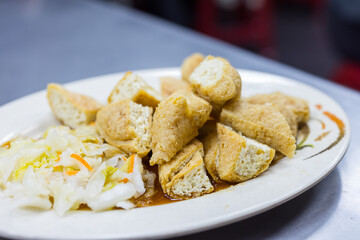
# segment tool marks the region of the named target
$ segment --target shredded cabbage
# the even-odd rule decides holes
[[[0,147],[0,186],[4,191],[5,196],[12,197],[19,207],[27,207],[47,210],[53,208],[60,216],[70,210],[77,210],[83,203],[95,211],[101,211],[116,207],[127,209],[135,207],[131,200],[145,194],[147,184],[152,187],[155,174],[143,169],[141,158],[137,156],[130,157],[116,148],[103,142],[94,126],[81,127],[75,130],[62,126],[49,128],[41,139],[35,140],[28,138],[14,139],[8,147]]]

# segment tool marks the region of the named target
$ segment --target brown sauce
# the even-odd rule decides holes
[[[330,133],[332,131],[327,131],[325,132],[324,132],[315,139],[314,141],[320,141]]]
[[[173,199],[167,195],[163,192],[159,181],[158,173],[158,169],[157,165],[155,166],[150,166],[148,160],[149,159],[145,159],[144,158],[143,163],[144,168],[156,174],[155,185],[155,190],[154,188],[155,193],[154,195],[150,197],[140,196],[140,197],[133,200],[134,204],[138,207],[144,207],[153,206],[171,203],[175,202],[180,200]]]
[[[155,187],[155,193],[153,196],[149,197],[140,196],[139,198],[133,200],[134,204],[138,207],[145,207],[161,205],[175,202],[182,201],[183,200],[179,200],[171,198],[171,197],[164,193],[159,182],[158,175],[158,167],[156,166],[150,166],[148,160],[144,158],[143,163],[144,168],[156,174]],[[214,192],[220,191],[233,185],[235,185],[230,183],[224,182],[216,183],[215,181],[211,181],[214,187]]]

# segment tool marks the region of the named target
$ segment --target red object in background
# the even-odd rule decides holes
[[[350,62],[345,62],[340,65],[340,66],[336,71],[334,75],[332,80],[340,84],[350,87],[359,91],[360,91],[360,63]]]
[[[262,53],[266,55],[273,54],[275,53],[274,46],[273,20],[274,16],[273,10],[272,1],[268,0],[263,0],[261,5],[255,10],[246,9],[243,3],[231,11],[220,8],[214,0],[200,0],[197,2],[196,19],[196,29],[201,32],[206,34],[238,45],[254,47],[258,49]]]

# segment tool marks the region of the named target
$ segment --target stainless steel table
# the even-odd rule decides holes
[[[98,75],[136,69],[179,66],[183,58],[195,51],[207,54],[219,55],[228,58],[235,67],[262,71],[285,76],[308,84],[320,89],[340,103],[350,118],[352,137],[350,146],[343,160],[331,174],[314,187],[296,198],[272,210],[243,221],[213,230],[184,237],[181,239],[305,239],[359,239],[360,231],[360,146],[360,94],[354,91],[292,68],[255,55],[241,49],[133,10],[100,2],[90,1],[2,1],[0,3],[0,105],[22,96],[44,88],[49,81],[63,83]]]

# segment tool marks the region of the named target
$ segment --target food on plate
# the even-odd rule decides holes
[[[160,78],[161,92],[162,96],[166,98],[176,91],[181,90],[190,90],[191,88],[189,83],[183,80],[172,77],[162,77]]]
[[[153,174],[143,168],[141,158],[136,155],[131,156],[104,142],[96,130],[95,126],[83,126],[74,130],[64,126],[57,126],[47,130],[41,139],[37,140],[29,138],[18,138],[11,142],[9,147],[0,147],[0,185],[4,190],[4,195],[13,198],[15,203],[20,207],[43,209],[54,209],[59,215],[63,215],[67,211],[79,209],[85,204],[91,209],[97,211],[111,209],[115,207],[126,209],[135,207],[132,200],[144,194],[146,190],[154,186],[153,182],[144,182],[144,179],[150,179]]]
[[[185,58],[181,66],[182,79],[185,81],[188,81],[188,79],[191,74],[198,65],[203,61],[205,57],[200,53],[195,53]]]
[[[188,164],[177,174],[174,177],[171,181],[166,187],[168,188],[168,195],[176,199],[186,199],[198,197],[207,193],[210,193],[214,191],[214,188],[211,183],[206,173],[206,171],[202,156],[201,156],[200,152],[196,152]]]
[[[108,98],[108,104],[103,106],[92,98],[83,95],[70,92],[56,84],[48,84],[47,97],[55,116],[66,126],[50,127],[40,139],[18,138],[0,147],[0,188],[3,188],[5,196],[13,198],[19,206],[44,209],[52,208],[61,215],[68,211],[87,207],[95,211],[109,210],[115,208],[127,209],[198,197],[219,190],[222,185],[228,186],[255,178],[268,169],[271,163],[286,156],[291,158],[295,155],[297,133],[300,126],[307,122],[310,114],[308,103],[304,100],[278,92],[259,94],[244,98],[241,93],[242,81],[238,72],[228,61],[220,57],[204,56],[200,54],[193,54],[184,60],[181,70],[182,80],[171,77],[160,78],[162,95],[147,84],[139,75],[129,72],[118,82]]]
[[[131,72],[127,72],[124,76],[116,85],[108,98],[109,103],[115,102],[120,100],[129,99],[137,103],[145,106],[156,107],[162,99],[161,94],[156,91],[151,87],[139,76]]]
[[[204,160],[206,169],[215,182],[221,182],[221,180],[236,183],[242,182],[257,176],[266,170],[269,166],[275,154],[275,150],[265,145],[241,135],[241,133],[237,133],[229,127],[219,123],[210,123],[208,134],[201,139],[204,145]]]
[[[309,112],[309,107],[308,102],[304,100],[296,97],[290,96],[280,92],[275,92],[267,94],[257,94],[246,98],[247,102],[255,104],[274,104],[284,116],[289,125],[293,135],[296,139],[298,129],[300,125],[307,122],[309,118],[310,113]]]
[[[200,140],[202,141],[204,148],[204,161],[207,172],[211,175],[212,179],[216,182],[220,182],[219,174],[217,169],[219,165],[219,160],[220,148],[218,134],[217,135],[216,121],[208,121],[200,131],[201,133]]]
[[[217,172],[221,180],[237,183],[248,180],[257,176],[266,170],[269,166],[275,154],[275,150],[266,145],[241,135],[229,127],[218,123],[217,126],[217,132],[219,140],[219,153],[217,167]]]
[[[159,104],[155,111],[153,118],[152,135],[152,155],[150,161],[150,165],[158,164],[162,164],[170,161],[176,154],[179,151],[193,139],[198,135],[198,130],[205,122],[209,116],[210,112],[206,106],[205,101],[203,102],[188,95],[175,92],[175,93],[170,96]],[[200,111],[194,111],[194,109],[199,109],[199,107],[205,110]]]
[[[274,93],[264,94],[257,94],[247,98],[246,100],[251,103],[257,104],[261,104],[272,103],[274,104],[281,109],[283,108],[287,108],[291,110],[296,116],[296,120],[298,124],[306,123],[309,119],[310,115],[309,105],[308,102],[300,98],[287,95],[283,93],[279,92],[272,92]]]
[[[65,89],[59,84],[49,84],[47,88],[47,98],[50,106],[55,116],[64,124],[73,128],[83,125],[85,125],[95,120],[96,115],[97,111],[103,106],[101,104],[92,98],[81,94],[71,92]]]
[[[200,196],[206,193],[212,192],[214,189],[206,173],[205,166],[203,160],[203,147],[200,141],[195,139],[187,145],[172,158],[169,162],[159,165],[159,180],[163,190],[166,194],[176,199],[185,199]]]
[[[143,106],[128,99],[123,100],[111,103],[105,106],[97,113],[96,122],[96,126],[102,137],[110,144],[132,154],[137,154],[141,157],[145,156],[151,151],[151,130],[153,109],[150,107]]]
[[[280,113],[276,107],[270,104],[266,104],[262,105],[258,104],[252,104],[241,100],[241,99],[237,99],[226,104],[222,110],[220,118],[220,122],[231,127],[236,131],[240,131],[245,137],[251,138],[269,146],[282,153],[286,156],[291,158],[294,156],[296,147],[296,141],[284,116]]]
[[[241,90],[241,79],[239,74],[235,68],[231,66],[228,61],[220,57],[207,56],[193,72],[189,77],[189,81],[195,90],[198,95],[213,104],[217,109],[221,106],[227,101],[231,99],[240,94]]]
[[[185,97],[194,120],[197,128],[201,128],[209,118],[212,108],[210,104],[205,100],[197,96],[192,92],[188,90],[180,90],[175,92],[172,96],[181,96]]]

